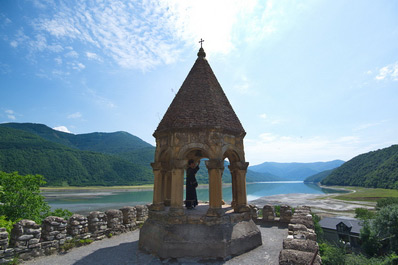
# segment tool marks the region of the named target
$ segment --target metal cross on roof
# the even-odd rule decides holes
[[[202,39],[198,42],[201,44],[201,49],[202,47],[202,43],[205,41],[201,38]]]

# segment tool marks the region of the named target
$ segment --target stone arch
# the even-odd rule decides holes
[[[210,148],[207,144],[201,143],[189,143],[191,144],[184,145],[178,153],[177,155],[177,159],[192,159],[195,157],[200,159],[203,158],[210,158],[212,153]]]
[[[228,159],[230,163],[229,168],[231,174],[232,190],[232,200],[231,204],[237,212],[246,210],[247,206],[246,185],[246,175],[248,163],[245,162],[244,153],[241,149],[233,145],[226,145],[223,149],[223,157]]]
[[[244,162],[245,160],[244,156],[244,152],[240,149],[233,145],[227,145],[222,148],[223,159],[228,158],[228,159],[230,163],[235,162],[241,161]]]

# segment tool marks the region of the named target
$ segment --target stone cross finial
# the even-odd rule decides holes
[[[202,39],[198,42],[201,44],[201,49],[202,47],[202,43],[205,41],[201,38]]]

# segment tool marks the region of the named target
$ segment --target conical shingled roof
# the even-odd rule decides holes
[[[218,129],[236,135],[246,134],[239,120],[227,98],[223,90],[205,57],[206,55],[202,47],[200,48],[197,59],[174,99],[165,114],[158,126],[154,134],[167,131],[174,131],[190,129]]]

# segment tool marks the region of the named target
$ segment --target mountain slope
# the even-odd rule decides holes
[[[32,133],[50,141],[68,146],[69,147],[87,151],[91,151],[110,154],[115,154],[124,153],[139,149],[153,147],[153,146],[137,137],[126,132],[121,132],[105,133],[97,132],[85,134],[73,134],[61,132],[42,124],[26,123],[3,123],[5,124],[0,124],[0,126],[10,127]]]
[[[283,178],[289,180],[303,180],[308,177],[326,170],[333,169],[341,165],[345,162],[341,160],[335,160],[333,161],[325,162],[303,163],[285,163],[267,162],[257,165],[249,167],[250,170],[257,172],[266,173]]]
[[[334,169],[329,169],[331,170],[326,170],[311,176],[307,177],[304,181],[306,183],[319,183],[331,173]]]
[[[377,188],[398,188],[398,145],[393,145],[390,147],[378,150],[359,155],[344,164],[332,172],[329,176],[324,179],[321,183],[325,185],[335,185],[358,186]]]
[[[3,126],[0,126],[0,171],[10,172],[17,171],[21,174],[40,174],[44,176],[48,185],[74,185],[78,186],[99,185],[132,185],[145,183],[149,183],[153,181],[152,172],[146,168],[132,163],[115,156],[73,149],[63,145],[49,141],[31,133],[24,131]]]

